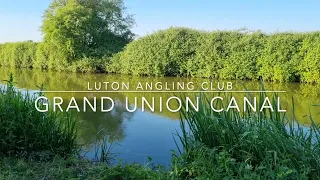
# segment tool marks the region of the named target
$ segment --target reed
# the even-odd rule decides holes
[[[115,155],[112,151],[115,145],[113,142],[113,138],[109,136],[104,135],[100,135],[101,132],[105,130],[103,129],[97,133],[96,143],[94,145],[95,152],[95,156],[94,161],[99,162],[101,162],[109,164],[114,160]]]
[[[175,172],[184,178],[189,177],[200,177],[204,174],[208,177],[224,178],[228,177],[232,178],[236,177],[265,178],[289,178],[293,179],[298,178],[320,178],[320,133],[319,126],[314,123],[312,115],[309,117],[311,125],[307,127],[299,124],[295,118],[289,119],[285,113],[273,112],[266,110],[259,112],[248,111],[239,113],[238,111],[225,111],[218,113],[211,110],[209,102],[205,94],[200,94],[201,98],[199,112],[182,109],[181,114],[181,125],[182,133],[178,134],[178,138],[181,142],[184,150],[180,150],[180,155],[173,159]],[[257,98],[259,103],[262,103],[267,94],[261,93]],[[215,106],[224,108],[227,104],[219,100]],[[276,94],[272,101],[273,106],[276,106]],[[294,118],[294,104],[293,106],[293,116]]]
[[[38,112],[34,107],[36,97],[27,92],[23,93],[14,88],[14,81],[12,73],[6,83],[6,85],[0,89],[0,156],[28,156],[32,154],[43,153],[48,153],[49,155],[56,156],[56,155],[65,156],[73,154],[78,149],[77,144],[77,137],[76,120],[74,115],[69,113],[56,113],[52,112],[44,113]]]

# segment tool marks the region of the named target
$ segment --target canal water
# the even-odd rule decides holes
[[[96,152],[94,146],[98,136],[105,135],[113,146],[112,152],[116,160],[131,163],[146,163],[150,156],[155,164],[160,164],[166,166],[170,164],[172,150],[178,150],[174,141],[175,133],[179,132],[179,122],[180,116],[179,112],[174,113],[165,108],[161,107],[166,105],[155,103],[155,111],[153,112],[147,108],[142,109],[142,103],[138,101],[144,98],[148,100],[163,98],[164,101],[173,96],[182,97],[191,97],[191,99],[197,96],[200,85],[204,82],[209,82],[206,87],[210,87],[211,93],[206,93],[208,97],[221,96],[227,96],[234,97],[241,102],[247,91],[261,91],[261,84],[256,81],[228,81],[194,78],[170,77],[138,77],[119,75],[95,74],[84,74],[23,69],[16,69],[0,68],[0,80],[8,80],[8,74],[13,73],[16,87],[31,93],[37,91],[42,84],[45,91],[50,91],[44,94],[49,100],[59,96],[67,102],[62,106],[67,106],[71,97],[75,97],[79,104],[83,103],[83,98],[87,97],[88,99],[104,97],[110,97],[115,100],[115,105],[112,111],[106,113],[99,111],[95,112],[91,111],[83,112],[78,113],[79,128],[79,132],[83,146],[83,156],[94,160]],[[320,123],[320,107],[312,106],[320,103],[320,85],[292,83],[263,83],[264,88],[263,91],[270,91],[270,97],[274,96],[273,90],[281,99],[281,108],[286,109],[289,117],[293,117],[292,110],[292,104],[294,104],[294,115],[300,124],[310,125],[310,114],[315,122]],[[94,84],[102,82],[124,82],[133,85],[148,83],[154,85],[158,82],[162,82],[162,91],[154,87],[153,92],[149,91],[139,92],[132,88],[127,89],[116,92],[111,92],[111,86],[102,86],[100,92],[90,91],[87,89],[94,89]],[[133,103],[135,98],[138,98],[137,110],[133,112],[128,112],[126,108],[126,99]],[[232,83],[232,90],[228,93],[219,93],[213,92],[220,89],[224,83],[224,91],[228,91],[227,83]],[[185,86],[184,92],[177,93],[177,83],[184,84]],[[186,87],[189,82],[194,82],[195,87],[192,91]],[[179,105],[172,103],[172,110]],[[102,107],[101,102],[97,100],[97,106]],[[6,83],[2,81],[0,84],[4,85]]]

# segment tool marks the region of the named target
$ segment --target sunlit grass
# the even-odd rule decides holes
[[[320,178],[320,133],[319,126],[315,124],[311,115],[309,118],[311,123],[308,127],[300,125],[295,118],[289,119],[286,114],[275,111],[267,110],[260,112],[246,111],[248,112],[229,111],[225,111],[218,113],[211,110],[210,103],[205,95],[201,93],[200,98],[201,98],[199,112],[183,109],[181,112],[181,126],[182,132],[177,136],[183,145],[183,149],[180,150],[180,155],[174,159],[174,165],[177,173],[184,177],[196,177],[205,174],[216,178],[229,177],[243,177],[248,176],[252,178],[262,177],[267,178]],[[259,103],[262,103],[267,94],[261,93],[257,99]],[[216,107],[223,107],[227,105],[221,101],[217,101]],[[276,107],[276,93],[272,101],[273,107]],[[292,110],[294,115],[294,105]]]
[[[64,156],[73,154],[78,149],[77,144],[77,133],[75,116],[69,113],[52,113],[54,112],[42,113],[37,111],[34,104],[36,97],[31,95],[28,93],[22,93],[14,88],[14,84],[13,75],[11,74],[6,86],[0,89],[0,156],[28,156],[32,154],[38,154],[38,153],[56,156],[57,155]]]

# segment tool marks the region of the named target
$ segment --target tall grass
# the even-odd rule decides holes
[[[181,115],[182,119],[181,123],[182,133],[178,135],[179,139],[182,143],[184,149],[180,151],[181,156],[174,158],[174,162],[175,172],[184,178],[189,177],[202,177],[200,176],[220,178],[224,177],[235,178],[268,178],[266,179],[286,178],[293,179],[320,178],[320,133],[319,126],[313,122],[313,117],[310,116],[311,125],[307,127],[300,125],[295,118],[289,119],[285,114],[278,112],[271,112],[271,110],[265,110],[261,112],[257,112],[249,111],[241,113],[237,111],[225,111],[218,113],[211,110],[210,102],[204,94],[201,94],[199,112],[182,110]],[[267,94],[261,93],[257,98],[259,103],[262,103]],[[223,107],[227,105],[219,100],[216,105],[218,107]],[[273,108],[276,109],[276,94],[272,100]]]
[[[102,162],[110,164],[114,159],[114,155],[116,155],[112,153],[113,147],[114,149],[115,144],[113,144],[113,138],[109,136],[103,135],[101,137],[100,133],[105,130],[103,129],[101,129],[97,134],[96,141],[94,145],[95,152],[95,156],[94,161],[98,162]]]
[[[29,156],[27,155],[46,152],[50,155],[58,155],[65,156],[74,153],[77,149],[77,134],[75,117],[69,113],[62,114],[53,112],[45,113],[38,112],[34,106],[36,97],[32,96],[28,93],[23,93],[14,88],[13,75],[11,74],[6,86],[0,89],[0,156]]]

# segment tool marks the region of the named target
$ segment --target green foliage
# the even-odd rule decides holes
[[[227,48],[227,54],[223,56],[224,59],[220,65],[222,68],[219,73],[221,78],[226,79],[257,79],[256,75],[258,71],[257,62],[257,58],[260,57],[266,40],[266,36],[260,32],[239,32],[232,36],[229,35],[226,43],[229,48]]]
[[[36,51],[36,58],[33,64],[34,69],[35,68],[42,69],[48,69],[48,65],[49,53],[48,48],[45,43],[39,43],[38,47]]]
[[[320,141],[320,127],[314,123],[310,115],[310,120],[311,124],[308,129],[298,124],[297,119],[289,119],[286,114],[282,114],[276,111],[265,110],[258,112],[248,111],[241,113],[237,111],[223,111],[219,113],[212,111],[210,105],[210,101],[202,94],[199,112],[183,109],[181,113],[183,119],[181,122],[182,133],[178,136],[184,148],[181,152],[182,156],[175,158],[175,173],[183,178],[216,177],[213,179],[220,179],[225,177],[239,179],[243,178],[256,179],[277,179],[281,178],[292,179],[318,179],[320,176],[320,153],[319,149]],[[257,100],[258,104],[262,104],[266,95],[262,93]],[[225,107],[226,103],[220,101],[215,104],[216,107]],[[276,110],[276,96],[271,102],[275,110]]]
[[[44,42],[38,43],[29,42],[0,44],[0,66],[8,66],[20,68],[28,68],[51,69],[59,71],[63,70],[77,72],[102,72],[154,76],[184,76],[228,79],[255,80],[262,79],[266,81],[320,83],[319,43],[320,39],[319,32],[309,33],[283,33],[265,34],[259,31],[254,32],[244,29],[232,31],[216,31],[208,32],[178,27],[174,27],[156,32],[138,39],[131,42],[133,36],[129,29],[133,22],[131,16],[125,16],[123,3],[119,1],[103,1],[55,0],[46,12],[42,29],[45,35]],[[109,14],[116,16],[118,20],[110,20]],[[105,20],[109,18],[110,22]]]
[[[36,58],[35,53],[36,55],[37,46],[38,44],[33,42],[27,41],[28,42],[10,43],[6,43],[1,45],[0,48],[0,66],[8,66],[20,68],[29,68],[33,66],[33,62],[34,62]]]
[[[126,14],[124,5],[121,0],[114,1],[94,0],[54,0],[44,14],[43,24],[41,28],[44,37],[44,41],[40,43],[27,42],[19,43],[8,43],[0,45],[0,66],[22,67],[29,68],[51,69],[59,71],[63,70],[67,70],[85,72],[104,72],[106,67],[105,62],[107,58],[122,50],[125,45],[133,40],[134,36],[130,29],[134,23],[132,16]],[[94,61],[88,59],[99,59]]]
[[[84,57],[95,57],[100,58],[104,56],[110,56],[114,53],[119,52],[126,44],[132,40],[133,36],[129,29],[130,29],[133,23],[132,17],[129,15],[125,15],[125,8],[122,1],[86,0],[55,0],[45,12],[43,22],[42,28],[41,28],[44,35],[44,43],[48,46],[49,60],[49,68],[61,70],[68,64]]]
[[[13,85],[13,75],[11,75],[6,87],[0,89],[0,156],[26,156],[45,153],[50,156],[54,156],[59,155],[64,156],[72,154],[77,148],[76,144],[77,139],[75,117],[68,113],[64,114],[60,114],[52,112],[48,113],[42,113],[36,110],[35,105],[35,98],[27,93],[23,93],[15,89]]]
[[[301,50],[301,54],[304,58],[299,66],[299,70],[301,75],[301,78],[302,82],[314,82],[319,83],[320,81],[320,43],[319,45],[320,39],[320,33],[314,33],[307,37],[303,43]]]
[[[213,77],[225,79],[257,79],[257,60],[261,54],[266,40],[266,36],[260,32],[232,31],[218,31],[210,32],[198,31],[186,28],[171,28],[167,30],[157,32],[139,39],[127,45],[124,50],[113,57],[106,71],[128,74],[165,76],[169,75],[180,76],[209,77]]]
[[[104,58],[98,59],[84,57],[84,58],[81,59],[72,63],[69,70],[73,72],[90,73],[105,72],[105,68],[107,64],[108,58]]]
[[[189,71],[191,76],[200,77],[212,77],[224,79],[256,79],[257,68],[256,67],[256,59],[261,53],[265,39],[265,35],[259,32],[254,32],[252,35],[250,32],[232,31],[217,31],[203,34],[200,38],[202,38],[198,41],[203,43],[199,46],[196,51],[196,56],[194,60],[190,62],[189,66],[190,70]]]
[[[281,161],[274,152],[269,152],[265,158],[269,160],[268,162],[264,162],[254,167],[250,162],[240,161],[232,156],[229,151],[225,149],[209,148],[196,142],[192,149],[188,150],[188,154],[183,154],[182,156],[178,156],[173,159],[174,163],[173,171],[175,175],[181,179],[294,179],[298,180],[303,179],[308,179],[308,177],[310,170],[306,168],[304,169],[296,169],[286,166],[286,161],[288,160]]]
[[[170,76],[183,75],[187,74],[187,69],[186,69],[188,62],[192,60],[195,54],[195,50],[198,45],[197,38],[202,33],[185,28],[171,28],[164,31],[160,31],[142,38],[131,43],[127,46],[124,51],[116,55],[112,58],[111,63],[107,68],[107,72],[122,72],[126,74],[161,76]]]
[[[76,179],[84,179],[107,180],[132,180],[141,179],[145,180],[150,179],[169,179],[170,175],[160,169],[154,171],[146,166],[138,165],[139,164],[118,165],[111,167],[107,166],[103,163],[95,163],[88,161],[71,158],[65,159],[57,157],[51,161],[46,162],[42,162],[31,160],[18,159],[8,158],[0,160],[0,179],[12,180],[21,179],[29,180],[40,179],[59,179],[63,180]]]
[[[318,56],[319,48],[317,45],[319,41],[318,33],[277,33],[268,35],[260,32],[252,32],[247,30],[225,31],[215,31],[211,32],[199,31],[186,28],[170,28],[168,29],[159,31],[136,40],[128,44],[123,51],[113,56],[107,67],[108,72],[139,75],[169,76],[213,77],[223,79],[250,79],[254,80],[261,79],[268,81],[293,82],[319,82],[319,65]]]
[[[285,82],[293,82],[299,80],[299,74],[297,68],[302,58],[299,55],[304,36],[303,34],[281,33],[275,34],[270,36],[267,41],[262,56],[258,58],[258,63],[260,67],[259,73],[265,81],[266,80]]]

